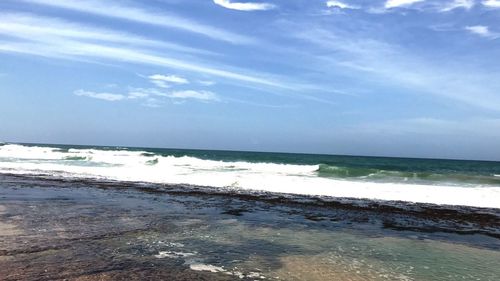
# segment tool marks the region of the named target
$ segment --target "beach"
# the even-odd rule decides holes
[[[334,281],[500,281],[500,62],[500,0],[321,0],[315,1],[239,0],[0,0],[0,281],[218,280]]]
[[[141,280],[148,279],[183,280],[497,280],[500,272],[497,266],[500,256],[500,214],[497,209],[462,207],[451,208],[435,205],[397,203],[385,204],[369,201],[286,195],[271,193],[224,192],[204,187],[57,178],[1,174],[0,179],[0,275],[3,280]]]

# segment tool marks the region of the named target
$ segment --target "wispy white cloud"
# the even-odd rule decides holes
[[[161,96],[166,96],[166,95],[163,91],[163,90],[156,88],[145,88],[133,87],[129,87],[129,95],[130,97],[130,93],[138,93],[136,94],[144,97]]]
[[[224,30],[219,28],[196,22],[192,20],[173,15],[162,13],[133,6],[124,5],[121,1],[107,1],[87,0],[83,1],[69,0],[22,0],[30,3],[44,5],[73,10],[80,12],[88,13],[106,17],[115,18],[163,27],[177,29],[206,36],[216,40],[224,41],[237,44],[244,44],[255,43],[255,39],[239,34]]]
[[[405,7],[409,7],[413,5],[419,3],[423,3],[416,8],[418,11],[427,13],[428,12],[447,12],[458,9],[471,10],[476,4],[476,0],[441,0],[437,1],[415,0],[386,0],[383,8],[377,7],[369,7],[366,11],[373,13],[377,13],[381,14],[386,13],[390,10],[394,8]]]
[[[446,3],[440,8],[440,11],[445,12],[453,10],[460,8],[462,8],[466,10],[469,10],[474,7],[475,3],[475,0],[453,0],[452,2]]]
[[[220,101],[219,96],[214,93],[210,91],[203,91],[189,90],[185,90],[183,91],[174,91],[167,94],[166,96],[173,99],[193,99],[206,102],[210,101],[215,102]]]
[[[23,13],[0,13],[0,34],[4,34],[31,40],[37,39],[46,41],[56,37],[77,40],[83,40],[91,42],[100,42],[124,44],[134,46],[140,46],[165,49],[182,52],[202,54],[214,54],[207,51],[164,41],[153,40],[132,34],[85,25],[77,24],[56,18],[44,17]]]
[[[138,100],[151,98],[150,96],[155,93],[145,90],[138,88],[135,89],[131,87],[127,94],[120,94],[105,92],[101,92],[89,91],[81,89],[74,91],[74,95],[81,96],[110,101],[115,101],[134,100]]]
[[[487,7],[494,8],[500,8],[500,0],[485,0],[481,2],[483,3],[482,4]]]
[[[475,26],[466,26],[465,29],[472,33],[483,36],[488,36],[490,33],[488,26],[477,25]]]
[[[10,36],[20,36],[28,42],[11,41],[11,42],[0,41],[0,51],[3,52],[27,54],[47,57],[79,60],[88,58],[93,59],[102,59],[146,65],[153,65],[167,67],[174,69],[185,70],[198,73],[216,76],[227,79],[236,81],[286,89],[293,89],[293,85],[288,85],[268,79],[232,71],[224,70],[214,67],[206,66],[174,58],[169,57],[163,54],[159,55],[148,49],[120,46],[98,44],[98,42],[92,42],[78,41],[62,37],[56,37],[44,36],[45,32],[38,30],[32,30],[21,35],[14,33],[6,33]]]
[[[221,101],[220,97],[212,91],[198,90],[189,90],[165,91],[164,89],[154,88],[141,88],[129,87],[128,91],[122,94],[118,94],[106,92],[101,92],[89,91],[81,89],[74,92],[75,95],[110,101],[121,101],[130,100],[141,101],[143,106],[158,107],[164,103],[165,98],[174,101],[195,100],[205,102],[217,102]]]
[[[496,111],[500,111],[500,98],[497,93],[500,89],[500,84],[492,82],[498,74],[494,72],[485,73],[475,67],[465,64],[460,64],[460,67],[456,67],[457,62],[438,63],[421,58],[414,55],[403,47],[374,39],[354,37],[351,34],[347,35],[330,30],[308,26],[302,28],[301,32],[297,27],[295,36],[316,45],[324,51],[335,52],[335,57],[316,55],[316,65],[321,69],[330,69],[334,68],[347,74],[351,72],[354,78],[361,74],[368,81],[383,81],[385,87],[395,87],[400,90],[429,94],[442,97],[462,104]]]
[[[155,80],[160,80],[177,84],[188,84],[189,82],[187,79],[179,76],[173,75],[166,75],[157,74],[149,76],[150,79]]]
[[[172,85],[166,82],[161,80],[157,80],[151,79],[150,82],[154,84],[156,86],[160,88],[170,88],[171,86]]]
[[[403,7],[412,5],[416,3],[426,1],[424,0],[387,0],[385,4],[385,8],[389,9],[390,8]]]
[[[353,5],[345,3],[340,1],[334,0],[330,0],[326,2],[327,7],[332,8],[349,9],[360,9],[360,7],[358,6]]]
[[[216,84],[216,82],[215,81],[205,80],[198,80],[200,81],[196,81],[200,84],[206,86],[212,86]]]
[[[123,95],[119,94],[115,94],[103,92],[99,93],[98,92],[86,91],[81,89],[75,91],[74,94],[78,96],[82,96],[87,97],[104,100],[109,101],[117,101],[124,100],[126,97]]]
[[[275,9],[277,7],[273,4],[269,3],[264,3],[242,2],[233,2],[230,0],[213,0],[214,3],[225,8],[230,9],[242,11],[258,11]]]
[[[210,91],[198,90],[187,90],[167,91],[155,88],[131,88],[129,92],[128,97],[133,93],[139,94],[146,98],[152,98],[157,97],[162,98],[166,98],[174,100],[184,100],[191,99],[195,100],[209,102],[207,101],[215,102],[221,100],[218,95]]]
[[[470,32],[479,36],[487,38],[492,39],[498,38],[500,35],[491,31],[490,30],[488,26],[478,25],[474,25],[476,26],[466,26],[465,29]]]
[[[173,75],[168,75],[154,74],[156,75],[151,75],[148,77],[151,83],[152,83],[161,88],[167,88],[171,87],[172,84],[188,84],[189,82],[187,79],[179,76]]]
[[[287,95],[298,95],[297,91],[302,91],[302,85],[296,81],[289,81],[285,78],[267,73],[260,73],[219,64],[205,60],[203,64],[196,62],[197,58],[189,57],[184,58],[177,53],[167,53],[165,48],[157,48],[157,46],[163,47],[162,42],[127,33],[110,30],[54,18],[41,17],[30,14],[0,13],[0,35],[7,35],[0,40],[0,52],[30,55],[92,63],[104,64],[115,63],[128,63],[166,67],[172,70],[180,70],[189,72],[197,76],[204,75],[206,79],[223,78],[225,82],[253,88],[273,94],[277,94],[279,89],[287,91]],[[185,47],[180,45],[180,51]],[[309,95],[303,96],[309,99]]]
[[[149,96],[149,94],[141,91],[135,91],[133,90],[129,92],[127,96],[128,99],[141,99],[148,98]]]

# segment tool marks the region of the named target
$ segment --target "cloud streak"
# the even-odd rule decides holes
[[[446,12],[454,10],[458,8],[462,8],[466,10],[469,10],[474,7],[475,3],[475,1],[473,0],[453,0],[455,1],[446,4],[440,9],[442,12]]]
[[[216,84],[216,82],[208,80],[198,80],[200,81],[196,81],[200,84],[204,86],[212,86]]]
[[[426,1],[424,0],[387,0],[385,4],[385,8],[389,9],[391,8],[404,7],[412,5],[416,3]]]
[[[83,40],[91,42],[101,42],[123,44],[133,46],[140,46],[152,48],[164,49],[181,52],[199,54],[206,54],[210,55],[214,53],[199,49],[168,42],[149,39],[129,33],[119,32],[113,30],[78,24],[56,18],[44,17],[23,13],[0,13],[0,34],[4,34],[30,40],[47,41],[54,37],[77,40]]]
[[[93,59],[103,59],[124,62],[166,67],[174,69],[191,71],[200,74],[205,74],[239,82],[257,84],[262,86],[289,89],[293,87],[268,79],[260,77],[198,64],[193,62],[158,54],[152,46],[161,45],[161,42],[147,39],[128,34],[73,24],[65,21],[41,19],[36,17],[30,18],[26,16],[19,18],[15,15],[3,15],[0,19],[0,34],[22,39],[25,41],[13,40],[0,41],[0,51],[4,52],[35,55],[55,58],[80,60]]]
[[[499,37],[499,34],[495,33],[491,31],[490,30],[488,26],[478,25],[474,25],[476,26],[466,26],[465,29],[466,30],[473,34],[478,35],[482,37],[491,39],[495,39]]]
[[[348,9],[361,9],[359,8],[361,7],[352,5],[339,1],[334,0],[330,0],[326,2],[326,6],[330,8]]]
[[[151,75],[148,77],[151,83],[155,84],[157,87],[164,88],[170,88],[172,84],[188,84],[189,82],[187,79],[179,76],[173,75],[168,75],[154,74],[156,75]]]
[[[267,3],[259,3],[237,2],[233,2],[230,0],[212,0],[215,4],[223,7],[229,9],[243,11],[262,11],[274,9],[277,7],[273,4]]]
[[[212,91],[198,90],[180,90],[165,92],[155,89],[131,88],[127,94],[119,94],[104,92],[89,91],[81,89],[74,91],[74,95],[113,102],[129,100],[139,100],[143,101],[143,105],[157,107],[163,102],[158,98],[167,98],[176,101],[176,102],[188,100],[193,100],[203,102],[220,102],[221,100],[219,96]]]
[[[487,7],[494,8],[500,8],[500,0],[486,0],[482,2],[483,5]]]
[[[402,47],[385,42],[367,38],[347,37],[329,30],[308,27],[294,35],[317,46],[324,50],[337,53],[335,57],[327,57],[317,56],[317,64],[328,69],[335,68],[340,69],[344,68],[344,72],[350,69],[353,76],[362,75],[366,80],[381,81],[387,86],[391,86],[407,91],[436,95],[472,106],[500,112],[500,98],[497,94],[500,88],[497,83],[492,83],[498,74],[494,72],[483,73],[474,69],[468,69],[462,65],[459,69],[451,65],[441,65],[416,57]]]
[[[210,91],[201,91],[189,90],[185,90],[183,91],[174,91],[167,94],[165,95],[168,97],[174,99],[192,99],[200,101],[209,102],[209,101],[214,102],[220,101],[219,97],[214,93]]]
[[[135,22],[180,30],[205,36],[215,40],[223,41],[235,44],[248,44],[255,43],[255,39],[242,35],[224,30],[219,28],[196,22],[192,20],[169,14],[155,12],[137,7],[124,5],[116,1],[105,1],[107,2],[92,0],[79,1],[73,0],[21,0],[29,3],[49,6],[77,11],[79,12],[92,14],[104,17],[114,18],[122,20]]]
[[[90,91],[86,91],[81,89],[77,90],[73,93],[77,96],[82,96],[97,99],[114,102],[112,101],[120,101],[125,99],[127,97],[123,96],[125,95],[108,93],[104,92],[100,93]]]

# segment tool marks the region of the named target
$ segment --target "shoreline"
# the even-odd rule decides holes
[[[288,197],[323,198],[341,198],[352,201],[387,202],[397,205],[405,204],[410,205],[415,204],[433,206],[445,206],[478,209],[500,210],[500,187],[496,186],[480,187],[474,188],[449,185],[433,185],[369,182],[321,178],[316,178],[305,186],[300,185],[295,186],[293,177],[281,181],[259,182],[244,184],[237,181],[230,184],[226,184],[222,182],[214,183],[204,180],[207,175],[200,178],[187,176],[168,182],[161,180],[146,181],[142,178],[116,178],[96,174],[74,173],[66,171],[33,171],[16,173],[14,168],[2,169],[1,174],[15,176],[74,181],[81,181],[111,183],[140,184],[154,186],[179,186],[200,190],[204,188],[209,192],[218,193],[218,191],[255,194],[281,194]],[[217,174],[210,176],[217,178]],[[449,194],[455,194],[451,198]]]
[[[39,186],[43,185],[50,186],[64,186],[68,185],[80,187],[89,187],[107,190],[134,190],[151,194],[165,194],[176,196],[218,197],[253,202],[259,202],[277,206],[290,206],[302,208],[318,208],[326,211],[330,210],[375,216],[384,221],[384,227],[402,230],[410,230],[426,232],[445,232],[463,234],[483,234],[500,239],[500,209],[453,205],[442,205],[426,203],[418,203],[402,201],[377,200],[309,195],[291,194],[232,188],[224,188],[183,184],[166,184],[126,181],[90,179],[84,178],[65,178],[40,175],[21,175],[0,173],[0,181],[10,177],[22,181],[26,180],[28,185],[33,181]],[[230,214],[240,215],[245,210],[231,210]],[[311,215],[310,220],[325,220],[321,216]],[[397,222],[404,217],[405,224]]]
[[[10,235],[0,232],[0,274],[6,280],[109,280],[128,278],[132,280],[155,279],[181,280],[330,280],[342,276],[351,280],[435,280],[437,275],[443,280],[455,280],[463,275],[493,281],[500,273],[493,264],[500,256],[500,240],[498,236],[498,214],[488,220],[480,216],[494,216],[488,213],[464,216],[464,210],[444,210],[438,211],[421,206],[392,207],[366,202],[350,202],[346,199],[338,199],[330,202],[317,198],[278,196],[274,194],[251,195],[247,194],[205,193],[206,189],[193,187],[186,193],[186,186],[153,186],[141,183],[106,182],[44,179],[35,177],[8,176],[3,173],[0,177],[0,222],[15,226],[16,234]]]
[[[59,176],[55,174],[42,173],[38,174],[32,173],[18,173],[0,172],[0,176],[5,176],[30,179],[30,178],[58,182],[81,183],[86,183],[100,185],[106,185],[111,187],[116,185],[135,188],[144,190],[148,187],[157,192],[163,192],[185,194],[202,194],[255,197],[255,199],[263,199],[278,197],[292,201],[313,203],[317,200],[317,204],[324,204],[330,202],[336,202],[362,206],[372,204],[385,206],[406,207],[421,207],[431,209],[451,209],[468,211],[498,213],[500,216],[500,208],[469,205],[432,203],[426,202],[398,200],[381,199],[360,197],[339,196],[305,193],[295,193],[249,188],[244,188],[236,186],[226,186],[222,187],[206,185],[201,185],[185,183],[173,183],[151,182],[132,180],[124,180],[101,178],[102,179],[93,176],[85,177],[81,175],[67,176]],[[408,184],[408,187],[414,187],[414,184]],[[362,184],[365,182],[355,182],[354,183]]]

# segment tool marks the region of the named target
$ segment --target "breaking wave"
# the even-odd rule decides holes
[[[327,164],[282,163],[278,156],[273,163],[271,155],[263,155],[264,161],[259,162],[254,159],[247,161],[241,157],[230,160],[210,159],[200,152],[198,157],[186,154],[147,151],[138,149],[116,148],[38,146],[14,144],[2,144],[0,148],[0,173],[31,174],[40,174],[61,177],[91,178],[173,184],[185,184],[297,194],[387,200],[394,200],[440,204],[500,208],[500,179],[499,174],[454,172],[438,172],[385,169],[363,165],[346,166]]]

